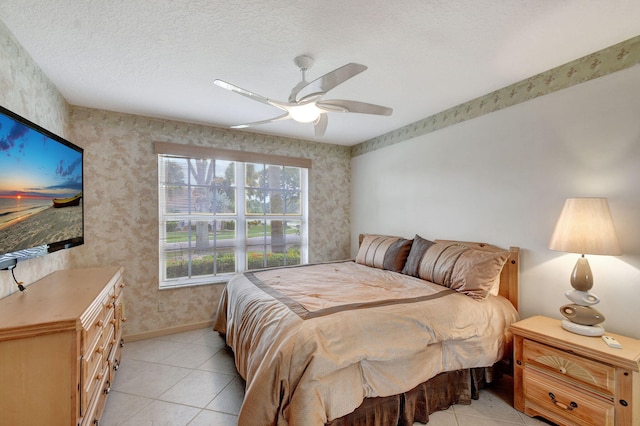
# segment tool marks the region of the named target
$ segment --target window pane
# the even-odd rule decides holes
[[[164,175],[159,176],[162,184],[167,185],[187,185],[187,160],[183,158],[163,157],[163,163]]]
[[[251,270],[260,269],[266,267],[265,258],[265,250],[264,246],[256,246],[252,247],[249,247],[247,253],[246,266],[247,264],[247,270]]]
[[[267,201],[265,204],[266,214],[275,214],[280,215],[284,214],[284,197],[282,191],[278,191],[272,190],[269,194]]]
[[[234,187],[236,184],[236,173],[235,162],[230,161],[216,160],[215,163],[215,181],[216,185],[221,186],[225,186]]]
[[[215,161],[208,159],[188,159],[189,171],[189,175],[188,179],[191,184],[196,185],[210,186],[213,178],[214,166]]]
[[[300,191],[287,191],[285,197],[286,203],[285,201],[285,206],[286,214],[291,215],[301,215],[300,195]]]
[[[216,160],[215,165],[215,177],[211,188],[213,199],[212,208],[212,212],[218,214],[236,214],[236,188],[235,184],[236,180],[235,169],[235,162]]]
[[[264,214],[264,204],[266,196],[265,191],[258,189],[245,189],[245,210],[246,214]]]
[[[285,230],[287,243],[291,243],[294,242],[298,244],[300,243],[301,221],[291,220],[285,220]]]
[[[189,207],[189,202],[188,198],[189,194],[187,183],[187,163],[185,159],[173,158],[163,158],[163,173],[159,174],[161,181],[161,188],[163,188],[163,194],[165,202],[165,206],[164,210],[166,214],[188,213]]]
[[[290,190],[295,190],[299,191],[301,189],[300,185],[301,181],[301,169],[292,167],[285,167],[284,170],[283,188]]]
[[[290,265],[297,265],[301,264],[301,258],[299,246],[292,245],[286,247],[286,250],[272,251],[270,246],[264,247],[253,247],[247,253],[247,270],[253,270],[268,267],[274,267]]]
[[[182,277],[189,276],[189,266],[190,260],[188,255],[188,251],[181,251],[169,251],[165,252],[165,275],[167,279],[174,279]]]
[[[216,267],[216,274],[236,273],[236,260],[235,249],[225,249],[217,251],[216,262],[215,269]]]
[[[246,234],[247,238],[246,243],[249,246],[262,245],[266,244],[267,231],[266,226],[266,222],[262,220],[251,220],[246,222]]]
[[[207,214],[212,213],[213,209],[213,199],[210,186],[192,186],[191,193],[192,207],[192,211],[189,213],[198,214]]]
[[[268,220],[269,240],[272,252],[277,253],[284,253],[286,247],[285,238],[285,226],[283,220]]]
[[[236,220],[216,220],[216,248],[227,247],[236,247]]]
[[[190,221],[186,220],[165,221],[165,238],[163,242],[162,241],[165,252],[170,253],[175,252],[179,252],[183,250],[187,250],[192,246],[192,242],[195,238],[195,232],[190,225]]]
[[[265,168],[264,164],[247,163],[245,166],[246,173],[245,174],[245,187],[258,188],[263,187],[264,179],[264,172]]]
[[[287,248],[285,262],[286,260],[286,265],[300,265],[301,263],[300,245],[288,245]]]
[[[226,189],[216,189],[216,192],[214,194],[214,204],[215,208],[214,213],[219,214],[236,214],[236,202],[235,189],[228,188]]]
[[[214,259],[213,252],[208,252],[200,250],[193,253],[192,257],[191,276],[194,277],[206,275],[214,275]]]
[[[266,181],[264,187],[271,189],[281,189],[283,186],[283,166],[268,165],[267,168]]]

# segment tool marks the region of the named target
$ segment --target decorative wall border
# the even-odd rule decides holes
[[[433,115],[356,145],[351,148],[351,158],[417,137],[479,116],[500,110],[529,100],[625,69],[640,63],[640,35],[539,74]]]

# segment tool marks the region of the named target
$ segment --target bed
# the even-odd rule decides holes
[[[214,325],[233,351],[238,372],[246,380],[245,397],[239,416],[239,425],[329,425],[333,426],[411,424],[415,421],[427,422],[430,413],[456,403],[469,403],[477,394],[485,369],[510,356],[509,325],[518,319],[517,302],[519,248],[504,250],[489,244],[449,241],[429,241],[417,235],[412,239],[377,235],[364,235],[355,260],[261,270],[238,274],[231,279],[222,293]]]

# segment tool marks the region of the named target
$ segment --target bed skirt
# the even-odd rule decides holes
[[[388,426],[392,425],[405,426],[411,426],[415,422],[427,423],[431,413],[444,410],[455,404],[470,404],[472,399],[478,399],[480,388],[485,384],[485,368],[475,368],[442,373],[423,383],[411,390],[402,394],[387,397],[367,398],[362,403],[354,412],[329,422],[326,426]]]

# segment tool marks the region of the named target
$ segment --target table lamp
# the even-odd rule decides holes
[[[570,198],[565,201],[563,209],[557,222],[549,244],[549,249],[553,250],[580,254],[571,276],[570,281],[573,289],[566,292],[565,296],[574,303],[562,306],[559,311],[566,319],[562,320],[562,326],[565,330],[587,336],[600,336],[604,334],[604,328],[600,325],[606,318],[592,306],[599,303],[600,299],[595,295],[589,292],[593,285],[593,276],[585,254],[606,255],[620,255],[621,251],[618,243],[612,218],[606,198]]]

